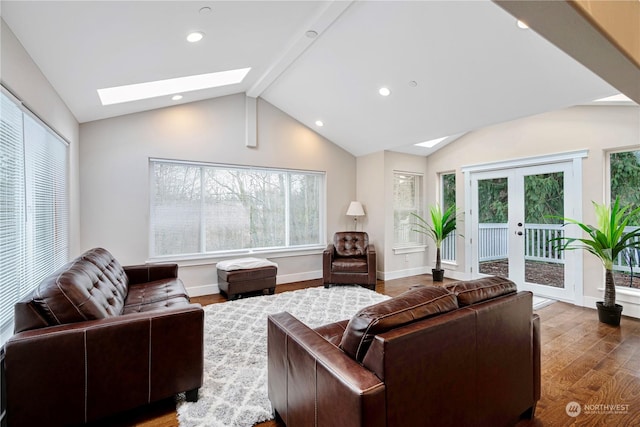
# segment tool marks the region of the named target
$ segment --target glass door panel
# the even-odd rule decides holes
[[[525,282],[539,285],[565,288],[565,271],[564,252],[558,251],[551,239],[562,236],[563,230],[561,218],[565,216],[564,199],[564,172],[555,172],[524,176],[525,206],[524,246],[524,258]]]
[[[478,252],[478,273],[483,274],[509,277],[509,255],[508,228],[509,203],[508,192],[508,179],[504,177],[488,179],[479,179],[477,183],[478,201],[478,228],[477,232]]]

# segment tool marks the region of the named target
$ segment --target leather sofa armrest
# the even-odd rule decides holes
[[[369,267],[368,270],[368,278],[367,280],[369,285],[373,285],[374,286],[373,290],[375,290],[376,281],[377,277],[376,252],[374,244],[370,243],[367,248],[367,263]]]
[[[178,264],[152,264],[125,266],[123,268],[129,280],[130,285],[140,284],[163,279],[172,279],[178,277]]]
[[[338,425],[346,427],[357,426],[382,426],[386,423],[385,400],[385,385],[374,374],[287,312],[270,315],[268,319],[268,392],[272,405],[288,426]]]
[[[10,425],[76,425],[168,397],[180,392],[196,390],[202,385],[203,365],[203,334],[204,312],[197,303],[185,307],[124,315],[103,319],[49,327],[27,331],[14,335],[6,344],[7,417]],[[33,402],[38,402],[38,410],[33,411]]]
[[[323,252],[323,283],[325,284],[330,283],[331,279],[331,267],[335,251],[334,245],[331,243],[327,245],[327,246]]]

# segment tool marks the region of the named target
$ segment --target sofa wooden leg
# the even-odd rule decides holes
[[[198,394],[199,390],[198,388],[194,388],[196,389],[189,390],[185,392],[187,402],[197,402],[198,400]]]
[[[324,284],[324,287],[325,289],[329,289],[331,285],[329,284]]]
[[[272,287],[268,289],[268,293],[271,295],[273,295],[275,292],[275,287]]]

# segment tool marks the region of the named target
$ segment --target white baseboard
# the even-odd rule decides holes
[[[423,266],[423,267],[392,271],[387,271],[377,272],[377,277],[380,279],[385,281],[390,280],[408,277],[418,275],[430,273],[431,269]]]
[[[409,269],[392,271],[388,272],[378,272],[377,277],[382,280],[390,280],[403,278],[418,275],[427,274],[431,274],[432,267],[428,266],[423,266],[421,267],[413,268]],[[445,268],[445,277],[457,280],[468,280],[469,277],[467,273],[449,270]]]
[[[316,270],[318,271],[313,271],[283,275],[277,275],[276,280],[276,284],[282,284],[310,280],[320,279],[324,276],[322,270]]]
[[[623,307],[622,315],[635,318],[640,318],[640,305],[635,301],[633,301],[625,295],[621,294],[618,291],[616,298],[616,303],[622,305]],[[583,306],[589,308],[596,310],[596,302],[604,300],[601,298],[597,298],[589,296],[584,296],[583,301]]]
[[[220,293],[219,288],[217,282],[216,284],[212,284],[196,286],[188,287],[186,289],[189,297],[195,297]]]

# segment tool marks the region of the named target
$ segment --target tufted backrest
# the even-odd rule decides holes
[[[338,232],[334,234],[334,245],[337,255],[342,256],[362,256],[366,255],[367,247],[369,243],[367,232],[353,232]]]
[[[128,280],[123,268],[115,258],[106,250],[101,248],[95,248],[78,257],[44,279],[35,290],[20,301],[16,306],[16,333],[31,328],[38,323],[23,317],[37,316],[43,325],[39,326],[49,326],[110,317],[121,314],[128,291]]]

